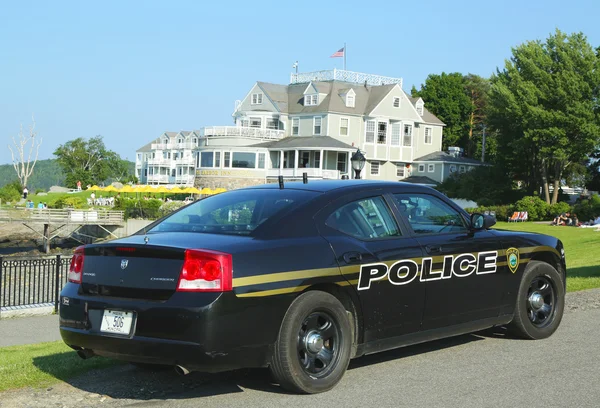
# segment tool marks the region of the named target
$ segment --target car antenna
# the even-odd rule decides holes
[[[307,172],[304,172],[303,175],[303,183],[305,184],[309,183],[308,182]]]
[[[283,177],[284,176],[280,175],[278,177],[279,184],[279,188],[282,189],[284,188],[284,182]]]

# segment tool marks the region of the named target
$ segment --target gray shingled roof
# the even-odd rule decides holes
[[[438,182],[428,177],[424,176],[411,176],[401,180],[399,181],[404,182],[415,184],[419,184],[435,186],[439,184]]]
[[[443,122],[433,114],[424,106],[423,111],[423,115],[421,115],[421,116],[425,123],[439,124],[445,126],[445,123]],[[419,99],[423,99],[419,97],[415,98],[413,97],[409,94],[405,92],[408,98],[415,107],[416,107],[416,103]]]
[[[152,141],[146,144],[140,148],[135,151],[137,152],[148,152],[152,151],[151,146],[154,142],[155,144],[155,140]]]
[[[252,147],[261,147],[274,149],[301,148],[323,148],[346,149],[356,150],[356,148],[331,137],[327,136],[312,136],[308,137],[294,136],[290,136],[277,141],[267,142],[252,145]]]
[[[469,164],[478,165],[485,165],[480,161],[475,159],[464,157],[456,157],[442,151],[438,152],[435,152],[418,158],[413,160],[413,162],[425,162],[429,161],[444,162],[449,162]]]

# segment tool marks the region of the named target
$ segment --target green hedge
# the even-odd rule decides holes
[[[573,207],[573,212],[578,215],[578,219],[582,222],[586,222],[600,216],[600,196],[594,195],[592,197],[578,201]]]
[[[124,211],[124,219],[134,218],[153,219],[157,219],[161,217],[160,208],[164,203],[160,200],[155,199],[145,200],[116,199],[115,202],[114,210],[119,210]]]
[[[497,206],[480,206],[476,208],[467,208],[466,211],[472,214],[476,212],[483,214],[487,211],[491,211],[495,212],[497,220],[503,221],[508,219],[512,214],[514,210],[512,205],[499,205]]]
[[[597,204],[583,203],[578,209],[576,205],[573,209],[567,202],[559,202],[550,206],[543,200],[536,196],[526,196],[512,205],[490,206],[480,206],[476,208],[469,208],[465,210],[470,213],[478,212],[483,214],[486,211],[495,211],[497,219],[503,221],[508,219],[516,211],[522,212],[527,211],[529,221],[542,221],[546,220],[551,221],[558,215],[564,212],[575,212],[578,216],[580,220],[586,220],[589,218],[584,218],[580,213],[586,216],[593,213],[592,208],[596,208],[598,216],[600,213],[600,198],[597,199]]]

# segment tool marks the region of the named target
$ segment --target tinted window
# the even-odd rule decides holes
[[[326,224],[331,227],[342,232],[360,239],[368,240],[401,235],[390,211],[382,197],[373,197],[352,202],[341,207],[332,213],[327,219]]]
[[[166,218],[148,232],[199,232],[248,235],[257,227],[273,216],[289,210],[314,197],[319,193],[305,191],[291,190],[275,190],[258,189],[254,190],[240,190],[215,195],[198,201]]]
[[[415,233],[420,234],[453,233],[468,232],[463,218],[457,211],[436,197],[424,194],[395,194],[399,210],[408,220]]]
[[[232,167],[237,168],[255,168],[256,153],[238,152],[234,152],[233,155]]]

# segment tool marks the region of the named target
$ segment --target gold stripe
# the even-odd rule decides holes
[[[309,287],[311,285],[301,286],[293,287],[278,289],[262,291],[239,294],[236,294],[237,297],[256,297],[269,296],[288,293],[299,292]]]
[[[330,276],[337,276],[340,274],[338,266],[334,268],[317,269],[307,270],[293,271],[278,273],[259,275],[247,277],[235,278],[233,280],[233,287],[239,287],[260,284],[284,281]]]

